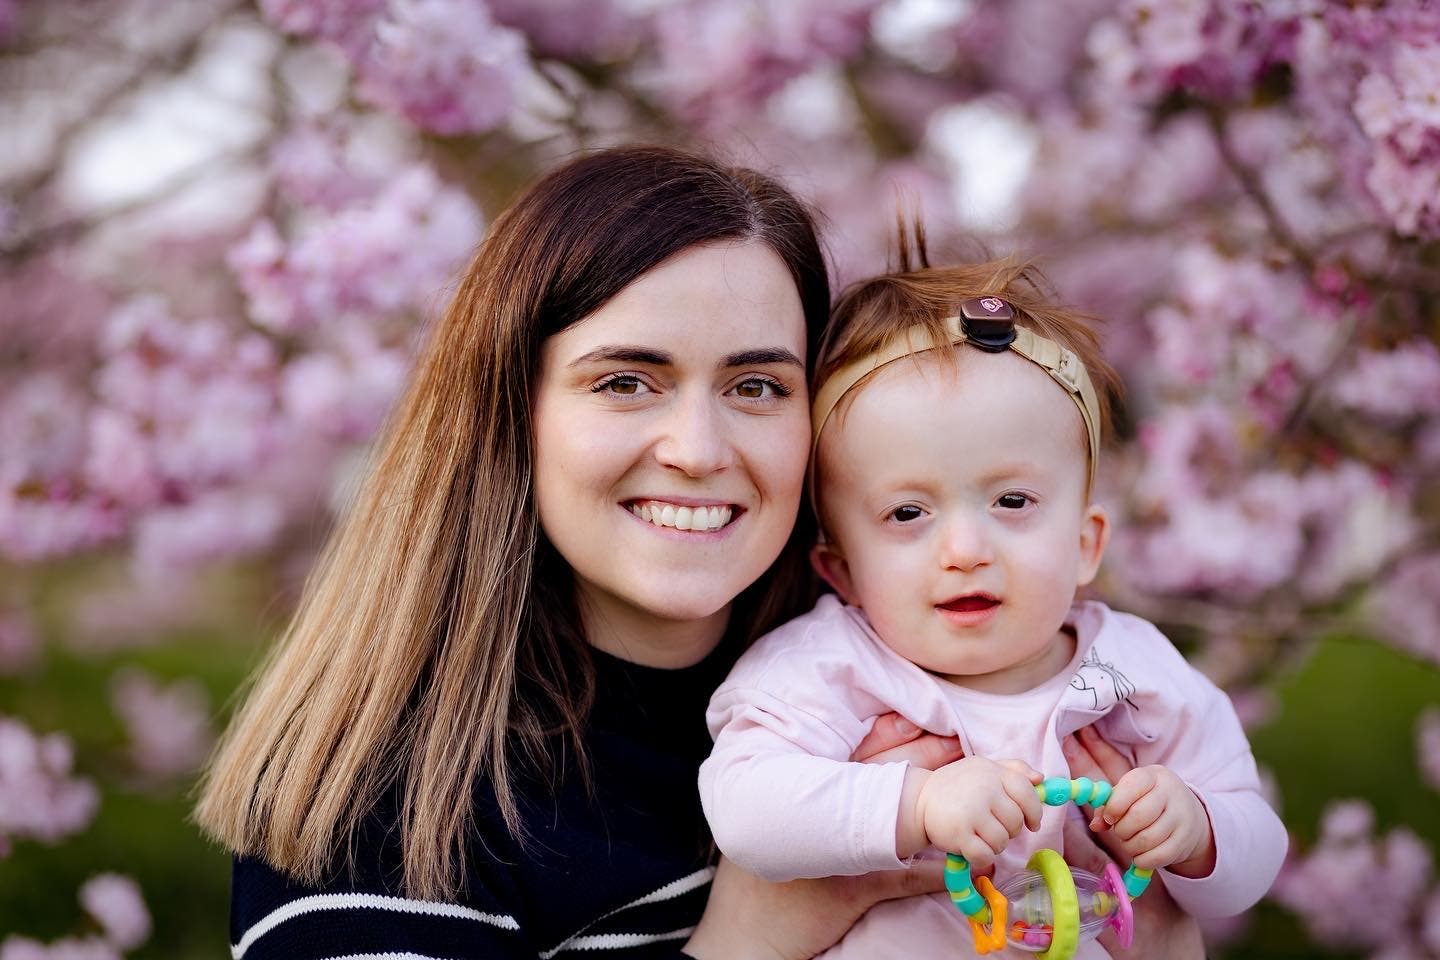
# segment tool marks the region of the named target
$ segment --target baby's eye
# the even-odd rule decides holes
[[[906,505],[895,508],[891,512],[890,517],[899,523],[907,523],[918,519],[923,515],[923,511],[919,507],[912,505]]]
[[[599,393],[606,393],[619,396],[632,396],[641,392],[644,388],[643,382],[637,376],[621,374],[606,378],[592,387],[592,392]]]
[[[996,502],[999,507],[1009,510],[1016,510],[1024,508],[1033,502],[1031,498],[1027,495],[1019,493],[1008,493],[1000,496]]]
[[[736,395],[746,400],[764,400],[787,396],[791,391],[778,381],[763,377],[751,377],[740,382],[733,388]]]

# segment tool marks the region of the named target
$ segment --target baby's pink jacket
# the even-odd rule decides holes
[[[1139,765],[1164,764],[1194,789],[1209,813],[1217,851],[1216,867],[1209,877],[1193,879],[1156,871],[1181,908],[1199,918],[1235,915],[1251,907],[1270,887],[1285,855],[1288,834],[1261,794],[1254,758],[1228,697],[1188,663],[1153,624],[1094,602],[1076,604],[1068,621],[1079,641],[1073,661],[1054,679],[1020,695],[981,694],[952,684],[903,659],[877,637],[860,611],[826,595],[811,611],[763,637],[745,654],[713,697],[706,718],[716,746],[700,772],[701,798],[718,847],[736,863],[769,880],[864,873],[907,866],[897,856],[895,837],[905,763],[861,764],[847,760],[877,716],[894,710],[931,733],[958,736],[967,755],[1022,759],[1047,776],[1070,776],[1060,745],[1062,737],[1092,723],[1106,739]],[[871,911],[842,945],[845,956],[881,956],[898,943],[907,943],[910,958],[927,923],[946,929],[947,956],[970,941],[964,919],[943,894],[891,902]],[[996,866],[996,882],[1020,869],[1039,846],[1063,850],[1061,831],[1070,807],[1046,808],[1041,830],[1012,839]],[[1094,943],[1080,955],[1105,956]]]

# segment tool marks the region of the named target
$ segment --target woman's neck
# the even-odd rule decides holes
[[[579,593],[578,604],[586,639],[592,646],[621,659],[647,666],[665,669],[677,669],[691,666],[702,660],[718,646],[728,625],[730,605],[700,619],[676,620],[666,619],[609,598],[592,595],[582,589]]]

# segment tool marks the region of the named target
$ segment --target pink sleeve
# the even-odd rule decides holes
[[[787,684],[785,701],[756,689],[726,685],[714,697],[707,719],[717,736],[714,750],[700,770],[700,796],[718,848],[735,863],[768,880],[857,874],[906,866],[896,855],[896,824],[906,763],[862,764],[847,760],[870,722],[852,715],[831,716],[828,722],[792,702],[810,700],[821,691],[802,692]]]
[[[1177,719],[1173,736],[1164,740],[1160,753],[1139,750],[1139,763],[1163,763],[1186,782],[1203,802],[1209,815],[1216,848],[1216,866],[1208,877],[1183,878],[1161,869],[1165,885],[1183,911],[1200,918],[1238,915],[1253,906],[1272,887],[1288,848],[1288,834],[1279,817],[1262,795],[1257,768],[1247,739],[1228,696],[1205,677],[1187,666],[1190,678],[1177,682],[1189,704]]]

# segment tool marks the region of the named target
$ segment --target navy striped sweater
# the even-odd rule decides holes
[[[356,844],[356,873],[341,872],[320,887],[302,886],[254,858],[237,858],[234,865],[230,943],[234,960],[302,960],[380,958],[593,958],[597,960],[676,958],[704,908],[713,872],[710,841],[698,800],[696,774],[711,745],[702,720],[708,698],[733,663],[735,651],[727,643],[698,665],[677,671],[642,667],[596,652],[599,689],[588,727],[595,791],[592,799],[573,769],[552,788],[526,788],[521,808],[532,831],[532,844],[522,852],[508,834],[485,783],[477,789],[477,834],[468,847],[465,892],[451,903],[420,901],[399,896],[399,846],[392,813],[373,816]]]

